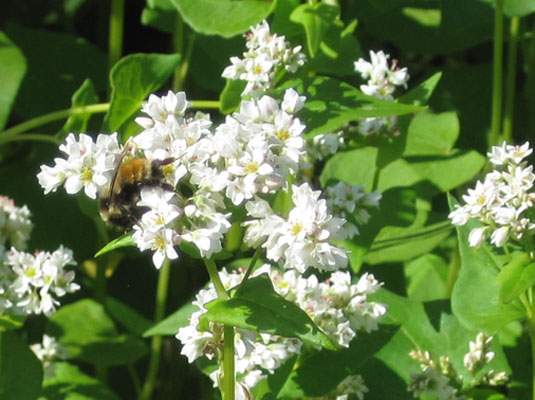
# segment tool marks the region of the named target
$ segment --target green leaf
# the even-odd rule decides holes
[[[147,54],[134,54],[125,57],[118,61],[116,65],[112,68],[110,75],[110,81],[112,89],[110,107],[108,112],[105,117],[104,124],[106,130],[110,132],[118,130],[121,126],[126,121],[139,111],[143,102],[149,94],[153,93],[163,85],[171,75],[181,59],[179,55]]]
[[[43,385],[43,390],[38,400],[119,400],[119,397],[97,379],[85,374],[80,371],[78,367],[66,362],[55,362],[49,368],[54,371],[52,376],[45,378]]]
[[[416,115],[409,125],[404,156],[429,155],[450,155],[454,145],[457,140],[460,130],[459,121],[455,112],[447,112],[440,114],[433,114],[429,112],[423,112]]]
[[[90,79],[86,79],[79,88],[73,95],[71,99],[71,108],[79,107],[91,104],[95,104],[99,102],[99,99],[94,86]],[[78,114],[68,118],[64,125],[57,134],[57,138],[64,139],[70,132],[77,133],[85,132],[90,118],[91,118],[91,114]]]
[[[10,331],[0,333],[2,367],[0,371],[0,399],[27,400],[34,400],[39,394],[41,390],[41,382],[43,378],[43,371],[41,362],[30,349],[27,344],[14,333]]]
[[[367,117],[372,117],[408,114],[425,109],[424,107],[416,106],[378,99],[364,94],[357,89],[348,84],[333,78],[319,76],[315,78],[300,80],[291,80],[284,83],[277,92],[281,92],[288,88],[293,88],[300,94],[306,96],[306,102],[304,108],[297,114],[302,121],[306,121],[308,137],[323,133],[334,131],[342,127],[345,123]]]
[[[272,2],[252,0],[244,1],[220,0],[171,0],[180,13],[185,22],[197,32],[206,35],[219,35],[228,38],[242,33],[249,30],[250,26],[255,25],[265,19],[272,11],[277,2]]]
[[[361,185],[365,187],[366,191],[371,191],[375,174],[375,167],[378,150],[374,147],[366,147],[358,149],[342,152],[340,152],[329,158],[322,171],[320,177],[320,182],[322,186],[326,186],[330,180],[337,181],[343,181],[349,184],[356,185]]]
[[[286,337],[297,337],[303,341],[329,349],[337,349],[334,344],[314,323],[305,312],[293,303],[286,300],[275,292],[269,277],[264,274],[248,280],[244,285],[239,287],[234,296],[229,300],[216,300],[206,305],[208,311],[201,316],[201,326],[205,326],[209,322],[213,322],[235,326],[260,332],[265,332]]]
[[[525,253],[517,253],[512,255],[512,259],[508,264],[503,267],[496,277],[496,281],[500,286],[500,300],[504,303],[509,303],[518,297],[535,284],[535,263],[531,262],[529,255]]]
[[[319,397],[325,395],[334,389],[346,376],[358,373],[363,364],[391,340],[398,330],[399,326],[392,326],[380,325],[379,329],[370,333],[359,332],[357,336],[350,344],[349,348],[336,351],[323,350],[303,359],[291,373],[280,393],[280,397],[287,398]]]
[[[122,247],[131,247],[135,246],[135,242],[134,242],[129,234],[125,234],[111,241],[107,244],[95,254],[95,258]]]
[[[2,89],[0,92],[0,131],[3,130],[6,124],[20,86],[26,72],[26,60],[20,49],[0,30],[0,86]]]
[[[158,335],[176,335],[179,328],[189,325],[190,316],[194,312],[199,310],[198,307],[190,303],[188,303],[182,307],[178,310],[163,320],[146,331],[143,335],[143,337],[148,337]]]
[[[397,187],[406,187],[411,186],[418,182],[423,180],[423,176],[408,162],[402,159],[397,159],[380,170],[379,179],[377,185],[377,189],[379,192],[383,192],[389,189]]]
[[[105,307],[106,311],[116,320],[130,332],[139,335],[143,334],[152,324],[152,322],[139,313],[139,312],[121,301],[111,297],[106,297]]]
[[[483,244],[477,249],[469,246],[468,237],[471,230],[478,225],[475,221],[469,221],[466,225],[457,227],[458,239],[462,266],[452,294],[452,304],[453,312],[462,323],[471,329],[485,331],[492,334],[508,323],[524,317],[526,312],[519,302],[515,301],[508,304],[503,304],[500,299],[500,288],[496,283],[495,279],[503,263],[495,254],[489,244]],[[455,200],[449,195],[450,210],[456,204]]]
[[[91,363],[102,365],[119,365],[133,363],[147,353],[147,349],[144,343],[137,337],[118,333],[112,320],[108,317],[102,305],[90,299],[84,299],[72,304],[64,306],[51,317],[47,329],[47,333],[52,336],[57,337],[59,342],[66,346],[74,357]]]
[[[401,103],[418,105],[421,106],[426,105],[434,91],[442,76],[442,72],[437,72],[429,78],[412,89],[408,92],[398,98],[398,101]]]
[[[443,299],[447,297],[447,288],[448,266],[442,258],[434,254],[426,254],[406,264],[405,273],[408,279],[407,292],[409,298],[421,301],[429,301]]]
[[[484,166],[486,159],[477,151],[469,150],[471,151],[455,151],[452,155],[448,156],[415,157],[408,158],[411,162],[412,169],[435,185],[440,191],[444,192],[455,188],[471,180]]]
[[[339,15],[340,11],[339,6],[323,3],[317,3],[313,5],[309,4],[302,4],[295,9],[290,16],[291,21],[302,25],[306,33],[307,45],[309,56],[314,57],[318,51],[321,43],[323,42],[325,34]]]

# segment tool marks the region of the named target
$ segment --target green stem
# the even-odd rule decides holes
[[[108,51],[109,63],[109,71],[115,64],[121,58],[123,43],[124,15],[124,0],[111,0],[111,4],[109,26]]]
[[[39,116],[0,132],[0,142],[7,138],[27,131],[54,121],[65,119],[71,116],[106,112],[109,110],[110,104],[108,103],[103,103],[99,104],[96,104],[66,109],[57,111]]]
[[[224,329],[224,342],[223,365],[224,394],[223,400],[234,400],[235,390],[234,372],[235,368],[234,353],[234,327],[225,324]]]
[[[162,342],[162,336],[157,335],[152,337],[151,346],[151,350],[148,369],[146,378],[137,400],[147,400],[151,399],[154,390],[160,361]],[[155,315],[154,321],[156,325],[164,318],[166,306],[169,282],[170,268],[171,263],[167,258],[159,271],[156,294]]]
[[[223,400],[234,400],[234,391],[235,384],[234,380],[235,376],[234,345],[234,328],[228,325],[224,325],[224,338],[223,361],[223,386],[222,390]],[[228,300],[229,296],[226,291],[220,279],[215,262],[211,259],[204,259],[211,281],[214,285],[217,293],[220,300]]]
[[[253,256],[246,272],[240,284],[241,285],[245,282],[246,282],[249,277],[254,270],[257,261],[260,256],[260,252],[261,252],[260,248],[261,247],[257,248]]]
[[[502,96],[502,83],[503,67],[502,63],[503,47],[503,4],[504,0],[495,0],[494,43],[493,70],[492,110],[491,123],[491,129],[488,146],[489,150],[493,146],[499,144],[500,139]]]
[[[517,55],[517,51],[519,35],[519,17],[512,17],[510,21],[509,46],[507,70],[506,83],[505,103],[504,108],[503,133],[503,139],[508,143],[512,142],[513,121],[516,78]]]
[[[139,394],[141,390],[141,384],[139,378],[133,365],[128,363],[127,367],[129,374],[131,378],[137,395],[139,395]]]
[[[220,101],[204,100],[193,100],[192,103],[192,108],[211,109],[219,109],[220,107]]]
[[[203,259],[209,275],[211,281],[214,285],[219,299],[228,301],[229,297],[220,279],[214,259]]]

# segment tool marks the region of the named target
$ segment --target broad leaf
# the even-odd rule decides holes
[[[462,266],[452,294],[452,306],[454,313],[463,324],[472,329],[485,331],[492,334],[508,323],[524,317],[526,312],[518,301],[504,305],[500,299],[500,287],[495,280],[504,262],[494,254],[493,248],[485,243],[477,249],[470,247],[468,240],[469,232],[478,224],[474,221],[469,221],[466,225],[457,227],[458,239]],[[449,200],[451,210],[456,203],[450,195]]]
[[[443,299],[447,297],[448,266],[442,258],[434,254],[426,254],[405,265],[405,274],[408,279],[407,292],[409,298],[421,301],[429,301]]]
[[[349,184],[364,186],[367,191],[371,191],[375,174],[375,167],[378,150],[374,147],[366,147],[358,149],[344,152],[340,152],[329,158],[322,171],[320,177],[320,182],[322,186],[326,186],[330,180],[337,181],[343,181]]]
[[[118,333],[113,322],[106,313],[103,306],[90,299],[84,299],[72,304],[64,306],[50,318],[47,333],[52,336],[57,337],[60,343],[66,346],[74,357],[99,365],[113,365],[130,364],[146,354],[147,349],[144,343],[137,337]]]
[[[49,368],[53,371],[53,375],[46,378],[43,383],[43,390],[38,400],[119,400],[119,397],[97,379],[83,373],[77,366],[64,362],[57,362],[52,364]]]
[[[1,314],[0,317],[0,333],[5,330],[9,330],[16,329],[22,327],[26,319],[26,315],[14,316]]]
[[[329,349],[337,348],[333,343],[314,323],[303,310],[293,303],[289,302],[275,292],[268,275],[261,275],[247,281],[244,285],[239,287],[234,296],[229,300],[216,300],[206,305],[208,311],[201,316],[201,328],[206,327],[208,322],[215,322],[235,326],[260,332],[265,332],[285,337],[296,337],[303,341]]]
[[[345,123],[367,117],[409,114],[424,109],[423,107],[382,100],[366,95],[357,89],[348,84],[333,78],[317,77],[312,79],[298,80],[291,80],[284,83],[279,90],[283,90],[292,87],[300,94],[306,96],[306,102],[304,108],[297,114],[301,120],[306,122],[307,128],[307,136],[313,136],[321,133],[332,132],[342,127]]]
[[[403,156],[436,155],[450,155],[454,145],[457,140],[460,130],[459,121],[455,112],[448,112],[440,114],[433,114],[429,112],[422,112],[415,116],[408,128],[405,150]]]
[[[3,90],[0,90],[0,132],[5,127],[10,113],[23,78],[26,72],[26,60],[20,49],[0,30],[0,86]]]
[[[43,371],[41,362],[30,349],[27,344],[14,333],[10,331],[2,332],[0,339],[1,351],[2,367],[0,371],[0,399],[33,400],[37,397],[41,390],[41,383],[43,376]]]
[[[205,35],[219,35],[228,38],[242,33],[249,30],[250,26],[255,25],[263,20],[272,12],[275,2],[270,2],[253,0],[245,1],[219,0],[171,0],[180,13],[185,22],[196,31]]]
[[[148,54],[134,54],[122,58],[112,69],[110,75],[110,81],[112,89],[110,109],[106,115],[104,123],[106,130],[110,132],[118,130],[121,126],[126,121],[139,111],[143,102],[149,94],[153,93],[163,85],[171,75],[181,59],[178,55]]]

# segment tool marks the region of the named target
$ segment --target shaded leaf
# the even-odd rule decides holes
[[[98,380],[80,371],[78,367],[66,362],[55,362],[50,367],[53,371],[53,375],[44,379],[43,386],[43,390],[38,400],[118,400],[120,398]]]
[[[144,332],[143,337],[148,337],[158,335],[176,335],[179,328],[187,326],[189,323],[190,317],[192,313],[199,310],[198,307],[190,303],[188,303],[182,307],[178,310],[160,322]]]
[[[1,351],[2,367],[0,371],[0,398],[4,399],[23,400],[33,400],[38,396],[41,390],[41,382],[43,378],[43,371],[41,362],[30,349],[27,344],[12,331],[7,331],[2,333],[0,338],[1,342]]]
[[[26,72],[26,60],[20,49],[0,30],[0,86],[3,90],[0,90],[0,132],[5,127],[20,86]]]

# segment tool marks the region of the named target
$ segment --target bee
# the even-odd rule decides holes
[[[165,182],[164,166],[170,164],[175,161],[174,157],[161,160],[151,160],[140,157],[136,157],[125,160],[129,149],[126,145],[125,149],[121,155],[113,175],[110,185],[103,190],[99,196],[99,208],[101,217],[107,224],[127,230],[139,221],[144,213],[149,211],[149,207],[139,206],[137,204],[141,197],[141,189],[144,187],[161,187],[166,190],[173,191],[174,189],[171,185]]]

